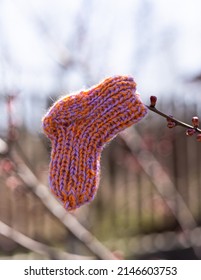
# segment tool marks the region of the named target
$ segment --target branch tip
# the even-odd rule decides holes
[[[199,127],[199,118],[196,116],[195,115],[192,119],[192,125],[190,125],[175,118],[171,115],[168,115],[158,110],[155,106],[157,101],[157,97],[155,96],[150,96],[150,105],[146,105],[147,108],[151,111],[159,115],[167,120],[167,126],[168,128],[172,128],[176,126],[181,126],[187,128],[186,133],[187,136],[191,136],[197,133],[200,133],[198,134],[197,135],[197,141],[200,142],[201,142],[201,130]]]

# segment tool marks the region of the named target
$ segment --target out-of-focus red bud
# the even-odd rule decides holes
[[[200,142],[201,142],[201,134],[197,134],[197,141]]]
[[[198,126],[199,128],[199,118],[196,116],[195,116],[192,118],[192,122],[193,126],[197,128]]]
[[[176,123],[172,121],[168,121],[167,127],[170,128],[174,128],[176,125]]]
[[[150,96],[150,105],[151,107],[155,107],[157,101],[157,97],[155,96]]]
[[[186,135],[189,136],[190,136],[194,135],[196,131],[194,130],[196,129],[187,129],[186,131]]]

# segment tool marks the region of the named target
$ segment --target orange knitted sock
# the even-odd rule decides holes
[[[49,178],[51,190],[62,203],[67,210],[75,209],[92,200],[96,194],[99,183],[100,163],[101,152],[105,144],[111,140],[121,131],[133,124],[141,120],[145,115],[147,111],[146,107],[141,101],[138,94],[136,94],[136,85],[132,77],[125,76],[118,76],[106,79],[104,81],[88,90],[82,91],[78,94],[64,97],[58,100],[49,110],[42,121],[44,131],[51,141],[52,147]]]

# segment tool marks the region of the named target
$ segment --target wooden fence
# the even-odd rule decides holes
[[[119,136],[109,145],[104,150],[101,161],[101,181],[97,195],[92,203],[77,210],[74,214],[79,221],[112,251],[117,252],[121,257],[132,258],[138,258],[159,252],[164,254],[172,249],[192,249],[196,258],[200,258],[200,253],[197,248],[201,245],[200,229],[201,223],[201,144],[196,142],[195,137],[186,137],[184,128],[177,127],[171,130],[166,127],[165,120],[150,112],[145,119]],[[5,156],[1,156],[0,193],[0,220],[22,233],[36,240],[74,253],[83,254],[88,253],[67,229],[48,211],[37,197],[16,178],[14,169],[9,170],[11,164]],[[28,164],[30,164],[40,181],[47,185],[49,154],[49,143],[40,135],[29,133],[24,126],[20,131],[18,142],[21,150],[18,150]],[[196,104],[186,104],[182,101],[173,103],[166,100],[165,104],[160,104],[161,109],[174,115],[179,119],[190,123],[193,115],[201,115],[201,111],[198,112]],[[17,250],[22,251],[22,247],[0,235],[0,254],[13,254]],[[35,107],[39,101],[35,99]]]

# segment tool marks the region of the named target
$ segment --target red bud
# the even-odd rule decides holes
[[[201,142],[201,134],[197,134],[197,141],[200,142]]]
[[[195,116],[192,118],[192,122],[193,126],[197,128],[198,126],[199,128],[199,118],[196,116]]]
[[[155,107],[157,101],[157,97],[155,96],[150,96],[150,105],[151,107]]]
[[[186,131],[186,135],[189,136],[190,136],[194,135],[196,131],[194,130],[196,129],[187,129]]]
[[[172,121],[168,121],[167,127],[170,128],[174,128],[176,125],[176,123]]]

